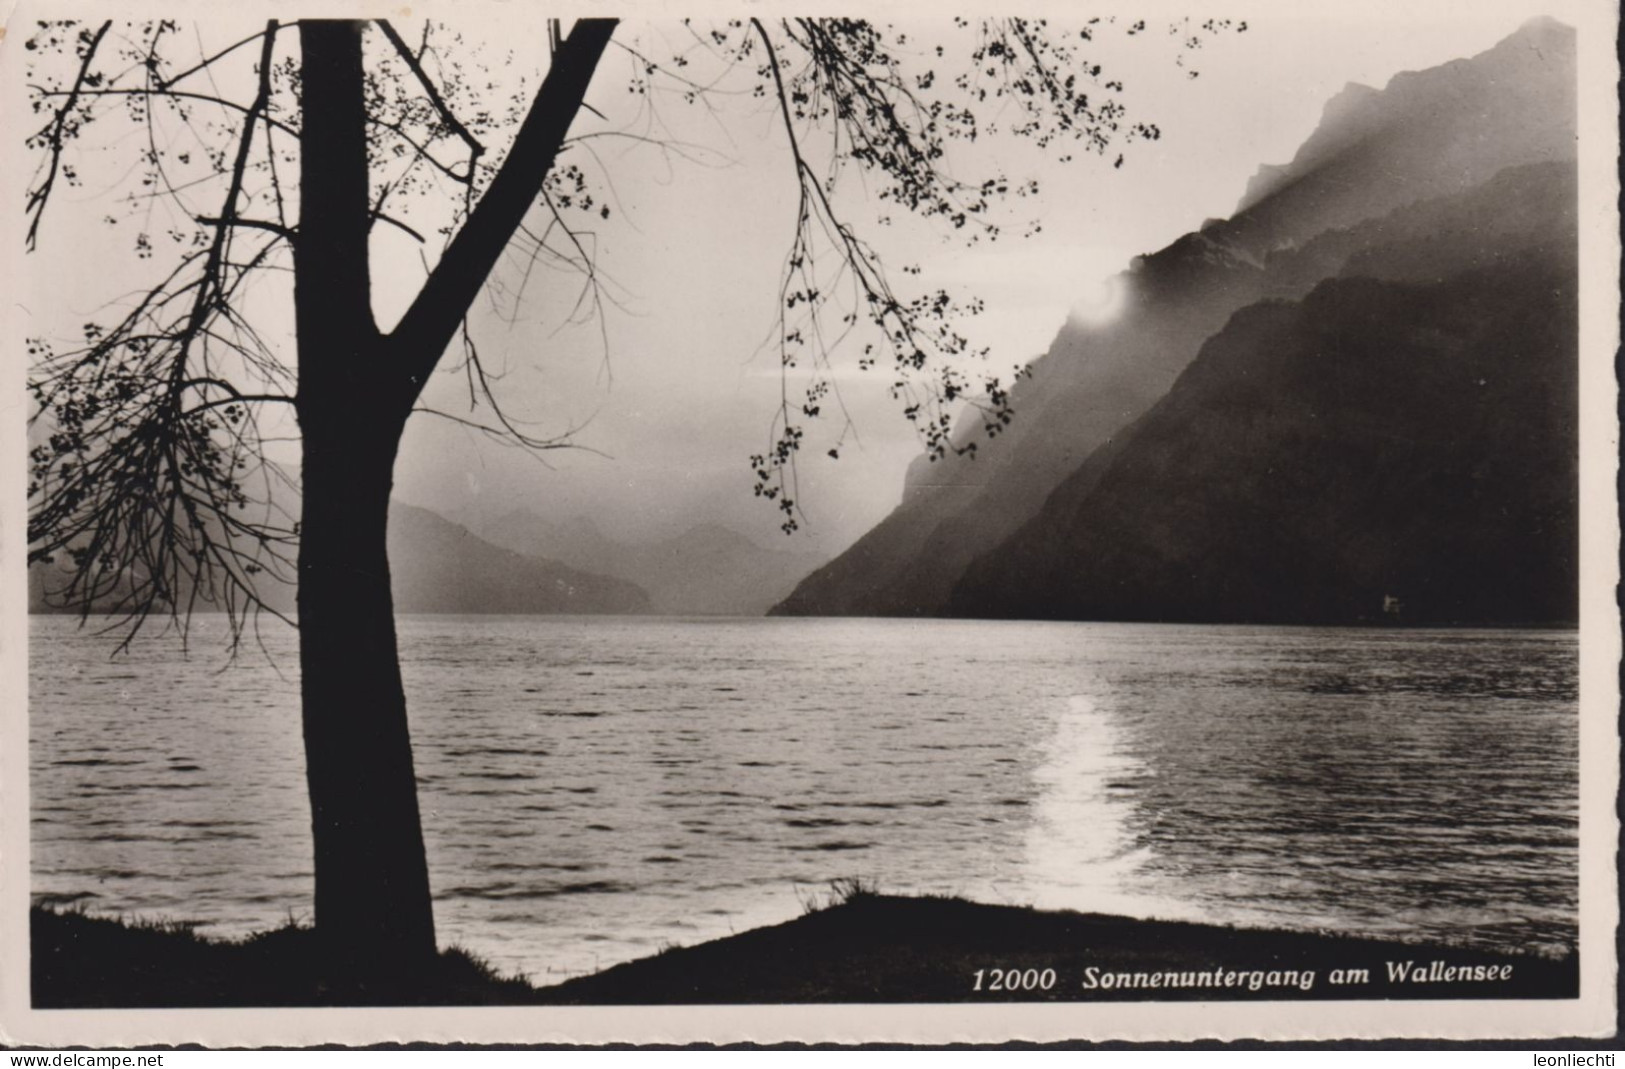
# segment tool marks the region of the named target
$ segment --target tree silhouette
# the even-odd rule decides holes
[[[580,275],[579,304],[594,311],[604,303],[589,227],[609,214],[592,138],[651,136],[613,123],[586,98],[613,45],[629,61],[628,95],[646,100],[657,90],[703,108],[728,74],[745,78],[785,131],[797,189],[796,227],[781,281],[776,343],[783,366],[811,369],[803,398],[786,393],[763,453],[752,458],[756,487],[795,529],[794,463],[806,421],[820,416],[832,387],[829,357],[852,335],[864,366],[879,366],[932,456],[975,447],[950,436],[956,406],[979,404],[990,434],[1010,421],[1008,381],[986,369],[955,324],[977,308],[940,291],[905,297],[894,290],[880,257],[836,207],[843,174],[861,177],[877,210],[928,217],[974,241],[996,238],[995,203],[1036,194],[1036,184],[995,173],[963,181],[948,169],[949,145],[1001,133],[1030,139],[1051,151],[1113,157],[1126,142],[1158,137],[1156,126],[1128,121],[1119,84],[1084,56],[1102,20],[1061,33],[1038,21],[954,22],[964,57],[863,20],[756,19],[674,27],[662,55],[610,19],[581,19],[569,28],[546,22],[544,77],[507,94],[485,72],[477,49],[451,28],[426,24],[411,43],[390,22],[270,21],[223,48],[204,50],[196,31],[169,20],[135,24],[42,22],[26,43],[37,128],[28,141],[39,163],[26,195],[28,248],[46,237],[61,189],[82,184],[89,148],[109,146],[126,170],[114,199],[139,226],[134,252],[153,274],[73,342],[33,337],[30,562],[71,559],[61,599],[122,618],[126,642],[154,612],[180,623],[201,603],[226,610],[235,641],[266,610],[265,584],[296,582],[303,724],[313,826],[317,930],[333,953],[385,970],[431,956],[435,939],[384,542],[397,446],[432,374],[444,364],[467,379],[471,414],[438,413],[525,449],[554,448],[505,415],[466,321],[470,308],[504,254],[563,265]],[[375,319],[370,242],[380,225],[409,236],[421,249],[425,277],[392,330]],[[1206,34],[1246,27],[1219,21],[1171,27],[1194,49]],[[296,434],[298,469],[277,454],[275,438]]]

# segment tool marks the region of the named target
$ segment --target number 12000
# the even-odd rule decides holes
[[[1048,968],[1041,970],[1031,968],[1023,970],[1013,968],[1007,969],[991,968],[976,970],[973,991],[1022,991],[1049,990],[1053,988],[1057,979],[1055,969]]]

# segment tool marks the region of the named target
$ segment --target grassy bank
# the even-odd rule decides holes
[[[38,1007],[416,1004],[652,1004],[1061,1000],[1227,1000],[1509,998],[1566,998],[1578,993],[1578,959],[1493,954],[1439,946],[986,905],[950,898],[910,898],[858,892],[792,921],[661,954],[544,988],[501,976],[459,950],[444,951],[434,969],[384,985],[348,982],[323,968],[309,929],[290,927],[233,943],[202,940],[184,926],[141,924],[38,909],[33,910],[33,1003]]]
[[[444,950],[428,974],[359,979],[327,965],[311,928],[291,925],[236,941],[205,939],[181,923],[124,920],[35,907],[31,911],[31,986],[35,1008],[191,1007],[356,1005],[467,1005],[534,1001],[535,989],[522,980],[501,977],[480,961],[458,949]]]

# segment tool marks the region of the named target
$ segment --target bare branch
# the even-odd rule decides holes
[[[269,479],[275,465],[264,456],[251,407],[292,400],[274,389],[241,388],[212,369],[225,357],[274,383],[281,373],[265,345],[231,302],[292,234],[284,225],[240,216],[250,164],[260,130],[266,130],[276,22],[262,32],[257,96],[245,107],[218,214],[199,218],[213,233],[206,249],[185,253],[176,269],[143,296],[110,332],[87,324],[85,349],[57,357],[37,352],[42,374],[30,385],[49,436],[31,455],[30,561],[46,560],[65,550],[76,564],[64,588],[84,612],[109,610],[122,617],[127,644],[153,610],[165,605],[177,622],[201,600],[221,605],[229,614],[234,637],[250,612],[272,611],[254,585],[256,575],[291,575],[284,547],[296,537],[291,528],[249,522],[238,513],[250,504],[241,482],[251,460]],[[232,256],[233,236],[244,230],[265,231],[275,236],[244,259]]]
[[[105,98],[124,97],[184,99],[212,104],[230,110],[245,114],[249,111],[249,107],[226,98],[212,95],[171,89],[144,88],[110,89],[82,90],[78,95],[88,98]],[[257,120],[292,137],[298,138],[298,131],[277,119],[261,114]],[[33,91],[42,98],[55,98],[71,95],[66,91],[52,91],[35,86]]]
[[[379,211],[373,211],[372,218],[393,226],[412,237],[421,244],[426,243],[426,239],[424,235],[398,218]]]
[[[229,227],[233,226],[264,230],[289,240],[293,239],[296,233],[293,229],[281,223],[240,217],[232,219],[206,216],[196,216],[196,221],[201,224],[218,227]]]
[[[379,20],[376,24],[418,80],[446,126],[467,144],[471,153],[470,174],[486,150],[484,145],[472,134],[447,106],[437,87],[422,66],[417,55],[400,37],[388,20]]]
[[[99,27],[86,48],[71,90],[66,93],[66,100],[55,112],[50,122],[35,136],[45,138],[49,145],[49,159],[45,178],[39,185],[29,190],[25,211],[31,218],[26,237],[27,248],[32,251],[36,246],[40,223],[60,169],[65,136],[70,130],[69,119],[78,104],[85,86],[92,78],[91,69],[100,45],[112,24],[110,19]]]
[[[158,81],[156,86],[159,91],[167,91],[177,83],[194,74],[210,68],[214,63],[242,47],[263,38],[265,30],[244,38],[230,45],[177,74]]]

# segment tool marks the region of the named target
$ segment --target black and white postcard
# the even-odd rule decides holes
[[[1603,1],[1034,4],[1027,12],[881,3],[861,13],[788,3],[667,5],[74,3],[23,1],[1,39],[5,248],[0,651],[4,664],[0,1040],[35,1044],[1142,1040],[1589,1037],[1614,1031],[1618,727],[1616,7]]]

